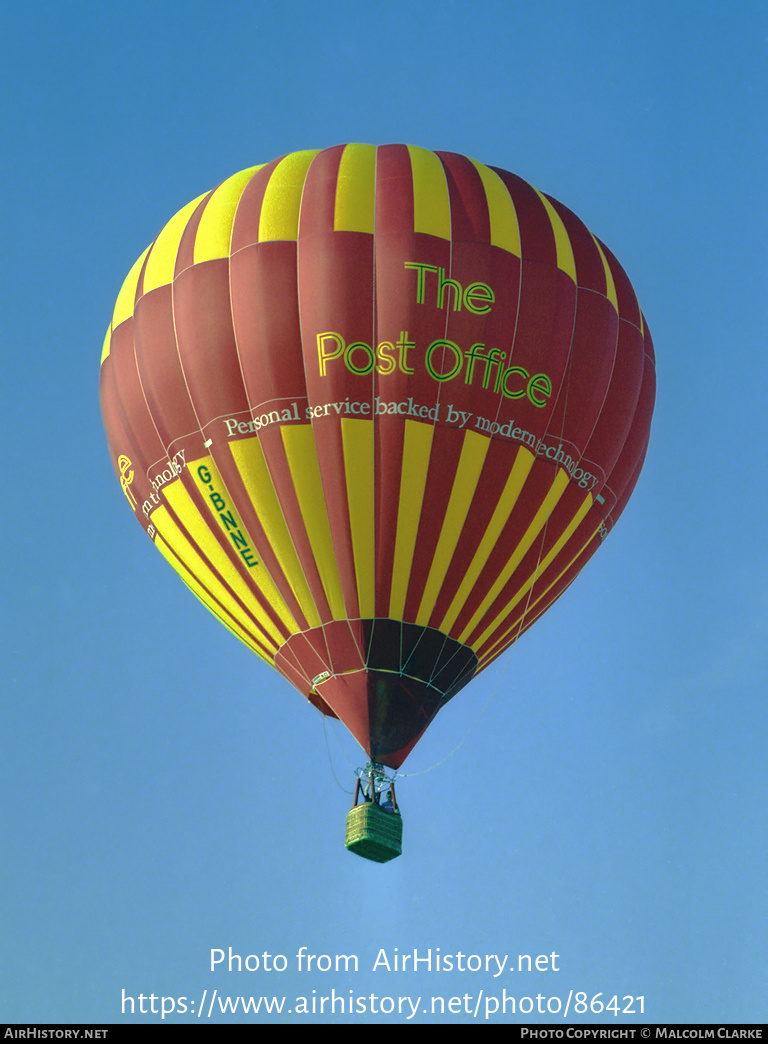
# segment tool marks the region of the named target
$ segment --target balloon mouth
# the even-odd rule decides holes
[[[388,619],[337,621],[293,636],[278,652],[274,665],[325,714],[324,706],[344,723],[372,759],[393,769],[400,766],[441,708],[473,677],[477,669],[477,655],[468,647],[434,629]]]

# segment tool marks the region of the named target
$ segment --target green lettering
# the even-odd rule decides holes
[[[407,340],[408,336],[408,331],[401,331],[397,346],[399,350],[399,367],[402,372],[408,374],[414,374],[414,368],[408,366],[407,359],[407,354],[408,350],[415,347],[415,342]]]
[[[357,375],[364,375],[369,373],[373,370],[375,363],[375,356],[372,347],[364,342],[352,342],[346,349],[344,353],[344,363],[351,372]],[[362,367],[352,362],[352,353],[358,350],[363,350],[366,355],[366,362]]]
[[[437,272],[438,267],[418,262],[404,262],[404,268],[418,271],[416,300],[418,304],[423,304],[425,297],[425,272]]]
[[[547,400],[552,392],[552,386],[550,378],[546,374],[540,373],[533,376],[528,383],[527,390],[527,396],[534,406],[539,407],[543,407],[547,404]],[[540,393],[541,397],[540,399],[536,393]]]
[[[513,375],[519,375],[526,383],[529,378],[528,372],[522,367],[513,366],[505,369],[501,376],[501,390],[505,397],[514,399],[523,397],[526,393],[525,387],[518,391],[510,391],[507,385],[508,378]]]
[[[388,353],[395,351],[395,347],[391,342],[383,341],[378,344],[377,349],[377,356],[379,361],[376,365],[376,369],[380,374],[384,375],[392,373],[396,367],[395,359],[391,357]]]
[[[432,342],[427,350],[425,361],[427,370],[431,377],[441,382],[452,379],[460,371],[463,361],[463,354],[460,348],[456,344],[449,340],[441,340],[443,339]],[[447,373],[439,373],[434,367],[432,363],[432,356],[434,352],[440,349],[447,349],[452,352],[456,361],[452,369]],[[444,353],[440,360],[444,359]]]
[[[235,547],[248,547],[248,541],[239,528],[237,530],[229,534]]]
[[[454,299],[453,308],[455,312],[461,309],[462,291],[461,285],[458,281],[449,278],[445,278],[445,270],[440,267],[438,278],[437,306],[441,309],[444,307],[444,299],[445,289],[450,286],[454,291]]]
[[[328,332],[317,335],[318,356],[320,376],[326,376],[326,365],[328,361],[340,357],[344,351],[345,345],[344,339],[338,334],[333,332]],[[327,350],[325,342],[329,340],[336,346]]]
[[[474,314],[485,314],[489,312],[493,303],[495,302],[495,296],[490,286],[481,282],[476,282],[468,286],[464,292],[463,298],[465,306]]]

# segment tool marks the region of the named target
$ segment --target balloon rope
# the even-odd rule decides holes
[[[477,728],[480,722],[487,712],[498,691],[499,687],[504,679],[504,675],[498,679],[496,684],[473,724],[469,728],[452,750],[439,760],[426,768],[414,772],[402,773],[398,773],[399,778],[413,778],[428,773],[441,766],[453,757],[464,745]]]
[[[337,785],[341,791],[350,795],[354,792],[344,787],[340,781],[336,772],[331,753],[329,739],[326,722],[328,715],[322,714],[324,736],[329,764],[333,775]],[[354,768],[351,762],[347,759],[350,768],[354,773]]]

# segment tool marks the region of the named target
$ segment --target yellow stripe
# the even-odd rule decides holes
[[[202,559],[195,549],[195,545],[205,557],[214,571],[240,600],[265,633],[265,645],[274,647],[269,650],[273,652],[286,640],[254,596],[253,590],[237,570],[211,530],[208,520],[201,515],[180,478],[163,487],[163,495],[191,538],[191,542],[184,539],[185,553],[181,553],[171,540],[167,541],[194,574],[200,576],[199,569]],[[232,615],[242,623],[243,610],[222,587],[223,595],[219,599]],[[188,552],[194,555],[195,566],[186,560]],[[211,585],[205,584],[212,590]]]
[[[395,550],[393,559],[389,617],[398,620],[403,620],[406,599],[428,470],[433,432],[433,426],[416,421],[406,420],[405,427]]]
[[[182,485],[178,479],[162,490],[174,510],[180,507],[187,519],[181,518],[184,525],[189,532],[189,524],[193,525],[192,536],[204,554],[199,554],[197,548],[184,534],[165,507],[158,508],[150,515],[152,523],[177,557],[202,586],[209,592],[244,630],[253,630],[272,656],[283,641],[282,637],[276,642],[259,632],[249,620],[243,620],[243,610],[221,580],[221,575],[229,582],[234,579],[244,586],[228,559],[208,529]]]
[[[374,225],[376,146],[352,144],[346,146],[342,154],[338,175],[336,192],[334,218],[334,230],[373,233]]]
[[[445,633],[449,633],[475,585],[509,519],[524,483],[536,457],[524,447],[520,447],[490,522],[454,599],[438,628]]]
[[[264,654],[263,650],[257,645],[252,636],[242,629],[239,624],[228,615],[224,613],[221,607],[209,593],[179,560],[165,541],[158,535],[155,540],[155,545],[163,556],[173,568],[192,592],[219,621],[225,625],[233,634],[270,665],[274,666],[273,660]],[[155,522],[155,514],[151,517]]]
[[[521,250],[519,226],[513,201],[506,186],[497,173],[490,168],[471,159],[481,178],[487,201],[491,229],[490,238],[491,245],[503,248],[517,257],[521,257]]]
[[[282,427],[281,432],[284,446],[296,493],[314,558],[332,615],[334,620],[347,618],[327,513],[322,482],[311,425],[291,425]]]
[[[541,603],[548,593],[583,554],[599,531],[601,525],[598,525],[588,539],[546,588],[531,605],[527,606],[524,611],[497,641],[489,649],[485,651],[480,662],[480,670],[484,667],[489,660],[499,655],[503,648],[510,644],[509,635],[522,626],[522,620],[526,619],[525,626],[526,630],[544,610],[537,614],[533,613],[534,608]],[[570,536],[576,527],[572,525],[570,529]],[[580,510],[578,517],[580,522],[583,517]],[[539,576],[543,571],[543,567],[538,572]],[[591,504],[591,495],[589,495],[590,501],[587,510]],[[550,561],[552,556],[547,556]]]
[[[428,234],[450,240],[451,234],[450,203],[447,184],[443,167],[439,157],[433,152],[408,145],[412,169],[414,204],[414,231]]]
[[[486,629],[475,644],[478,649],[510,615],[515,607],[528,591],[532,588],[538,577],[542,575],[562,549],[584,517],[592,504],[592,496],[588,494],[569,525],[550,551],[537,566],[536,570],[531,574],[515,595]],[[505,637],[521,622],[517,621],[506,633]]]
[[[564,271],[576,282],[576,270],[572,246],[565,226],[551,203],[542,193],[535,190],[543,203],[548,214],[555,238],[558,267]]]
[[[143,262],[150,248],[148,246],[134,264],[124,282],[118,295],[113,313],[112,326],[113,330],[124,321],[133,315],[137,288]]]
[[[255,512],[264,531],[268,542],[293,593],[310,627],[320,626],[321,619],[313,600],[291,538],[258,438],[254,437],[230,442],[229,447]]]
[[[259,241],[286,240],[297,240],[299,215],[304,184],[310,163],[320,150],[308,150],[290,154],[283,158],[277,165],[270,178],[264,195],[259,224]]]
[[[591,235],[599,252],[602,262],[605,274],[606,284],[606,296],[618,314],[618,300],[613,276],[606,257],[600,244],[594,235]]]
[[[235,509],[223,480],[211,456],[189,462],[188,466],[200,493],[211,512],[215,523],[241,558],[249,581],[255,585],[270,605],[289,633],[295,633],[301,629],[290,612],[262,562],[259,550]],[[268,626],[268,618],[264,619],[264,626]]]
[[[354,558],[359,609],[362,618],[372,618],[375,614],[374,490],[374,447],[373,422],[360,419],[342,418],[341,425],[350,525]]]
[[[427,580],[425,584],[416,620],[417,625],[427,626],[437,601],[468,513],[491,439],[472,431],[466,431],[464,437],[462,449],[445,515]]]
[[[143,292],[145,294],[158,287],[170,284],[173,279],[176,259],[181,239],[189,219],[197,206],[206,194],[204,193],[181,209],[163,228],[151,246],[144,277]]]
[[[555,507],[566,487],[569,479],[568,473],[560,468],[535,517],[510,558],[462,633],[459,639],[465,645],[469,636],[481,621],[506,584],[542,529]],[[476,650],[480,643],[474,643],[472,647]]]
[[[239,172],[225,181],[212,193],[202,213],[195,239],[193,258],[194,264],[229,256],[230,250],[231,234],[237,207],[244,190],[255,172],[260,168],[261,164]]]
[[[107,331],[103,345],[100,365],[103,365],[104,362],[109,355],[111,346],[112,329],[111,324]]]

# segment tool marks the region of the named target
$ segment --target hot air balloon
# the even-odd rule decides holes
[[[648,443],[655,385],[653,343],[628,278],[609,250],[567,208],[514,175],[459,155],[407,146],[350,144],[294,153],[236,174],[179,210],[135,263],[118,296],[101,361],[101,401],[111,455],[125,498],[156,547],[203,603],[245,644],[279,672],[324,714],[340,718],[368,754],[365,796],[350,812],[347,847],[381,861],[399,853],[398,812],[385,811],[381,793],[395,797],[383,769],[398,769],[442,706],[519,638],[565,590],[610,531],[636,484]]]

